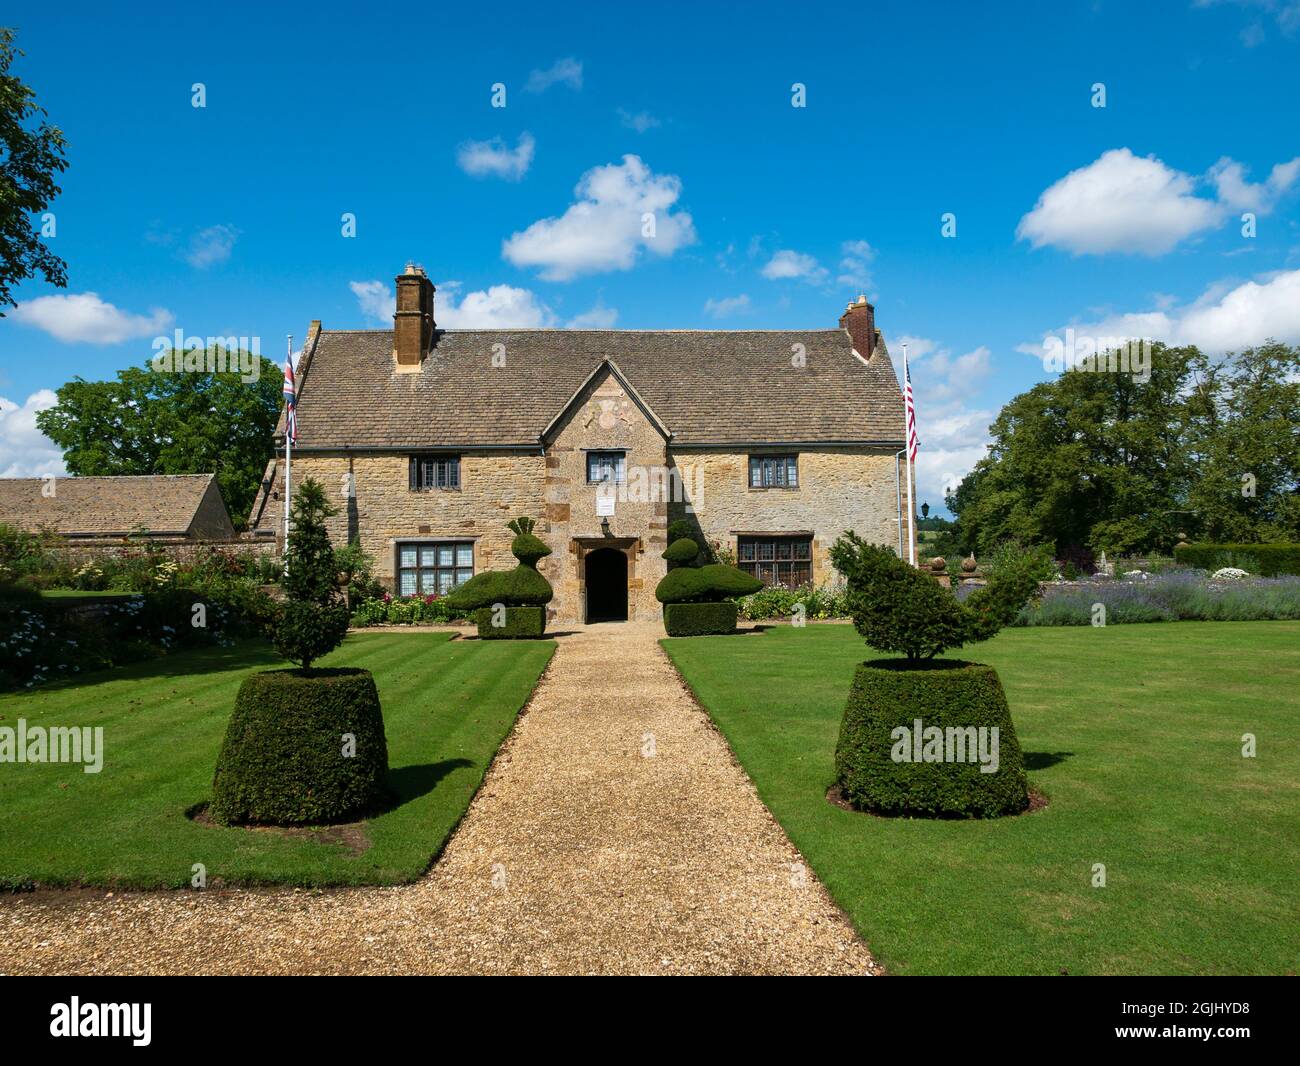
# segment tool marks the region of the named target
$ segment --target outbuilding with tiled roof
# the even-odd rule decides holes
[[[119,539],[146,535],[155,540],[218,541],[233,540],[236,534],[214,474],[24,478],[0,478],[0,523],[27,531],[49,530],[76,541]]]

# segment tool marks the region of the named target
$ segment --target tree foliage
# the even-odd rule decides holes
[[[1059,557],[1106,551],[1112,554],[1172,549],[1181,531],[1194,538],[1258,540],[1300,539],[1300,349],[1271,342],[1215,362],[1193,347],[1153,346],[1149,382],[1125,373],[1068,372],[1010,400],[991,427],[990,451],[945,501],[959,520],[964,549],[984,553],[1000,542],[1048,543]],[[1243,494],[1245,475],[1252,475],[1254,496]]]
[[[1186,505],[1191,512],[1189,536],[1210,541],[1300,541],[1300,348],[1270,343],[1244,351],[1225,363],[1207,368],[1205,384],[1194,397],[1195,422],[1192,440],[1196,461]]]
[[[307,478],[295,489],[291,509],[291,527],[285,558],[286,568],[282,583],[286,599],[273,632],[273,643],[281,655],[309,670],[313,661],[337,647],[345,638],[348,626],[348,610],[340,595],[338,583],[339,569],[326,527],[326,520],[338,512],[328,503],[323,487],[313,479]]]
[[[66,141],[60,129],[47,123],[45,110],[36,103],[35,92],[9,71],[15,58],[24,54],[14,46],[14,30],[0,26],[0,309],[13,304],[12,286],[39,273],[49,283],[59,287],[66,286],[66,264],[41,242],[39,231],[33,227],[33,215],[42,213],[61,191],[55,179],[67,166],[65,151]]]
[[[1039,588],[1032,561],[1027,555],[1021,565],[1006,564],[963,603],[929,575],[904,562],[891,549],[869,544],[849,530],[832,545],[831,560],[846,582],[846,605],[857,629],[869,645],[880,650],[904,654],[909,659],[929,659],[944,650],[987,639],[1012,621]]]
[[[259,356],[257,381],[244,382],[238,372],[156,371],[148,364],[119,371],[114,380],[93,382],[77,377],[57,390],[58,404],[36,415],[37,427],[63,450],[68,473],[78,476],[214,473],[235,524],[242,525],[255,499],[272,449],[272,436],[281,405],[281,376],[276,364]]]

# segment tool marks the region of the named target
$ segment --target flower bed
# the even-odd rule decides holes
[[[143,592],[158,588],[205,586],[211,582],[241,580],[256,585],[277,581],[282,565],[263,549],[249,545],[167,544],[141,540],[95,549],[67,544],[51,533],[28,533],[0,523],[0,581],[11,581],[40,590],[57,589],[92,591]]]
[[[1300,577],[1254,578],[1215,580],[1200,570],[1180,570],[1166,573],[1045,586],[1040,601],[1023,608],[1014,624],[1020,626],[1093,625],[1097,603],[1105,607],[1104,624],[1189,620],[1220,621],[1300,620]]]
[[[454,609],[446,602],[446,598],[434,595],[398,597],[386,593],[381,597],[366,599],[354,608],[351,620],[352,627],[383,625],[445,624],[468,619],[468,613]]]
[[[738,604],[741,617],[750,620],[758,620],[791,618],[799,605],[803,607],[804,620],[820,620],[848,617],[843,589],[833,589],[824,584],[820,586],[806,585],[794,590],[781,586],[769,587],[739,600]]]
[[[13,585],[0,586],[0,689],[33,688],[49,680],[152,658],[185,647],[208,645],[228,646],[237,639],[258,633],[272,610],[270,598],[258,590],[214,584],[204,589],[165,588],[102,602],[93,612],[86,612],[84,599],[48,599],[31,589]]]

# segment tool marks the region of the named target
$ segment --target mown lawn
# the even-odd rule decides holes
[[[209,882],[319,885],[405,882],[419,877],[444,846],[554,650],[553,641],[453,641],[450,633],[354,634],[321,664],[363,667],[374,672],[384,712],[395,806],[365,823],[361,834],[309,834],[224,828],[193,822],[185,812],[209,798],[212,774],[238,686],[248,671],[286,666],[262,643],[184,653],[48,686],[33,693],[0,696],[0,725],[14,727],[21,716],[30,725],[103,726],[105,760],[101,773],[88,775],[77,765],[0,763],[0,885],[112,885],[150,887],[189,885],[196,862],[205,865]]]
[[[41,591],[40,595],[48,599],[65,600],[85,600],[94,601],[107,599],[128,598],[139,595],[139,593],[128,591],[86,591],[66,589],[48,589]]]
[[[770,809],[887,968],[897,974],[1282,974],[1300,968],[1300,622],[1189,623],[1011,630],[964,653],[999,669],[1030,769],[1030,784],[1050,796],[1049,806],[1033,814],[991,821],[937,821],[875,818],[827,804],[840,719],[855,664],[874,655],[848,625],[779,626],[759,635],[664,640],[664,646],[728,740]],[[1091,887],[1094,863],[1106,864],[1106,888]],[[1242,758],[1244,733],[1257,737],[1257,757]]]

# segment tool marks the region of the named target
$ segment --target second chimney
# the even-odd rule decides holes
[[[433,313],[435,288],[421,267],[409,262],[404,272],[396,277],[396,308],[394,318],[394,356],[397,372],[419,372],[423,361],[431,349],[435,325]]]
[[[844,313],[839,320],[839,326],[848,332],[853,347],[863,359],[869,359],[873,353],[875,341],[874,307],[867,302],[865,295],[860,295],[856,302],[849,303]]]

